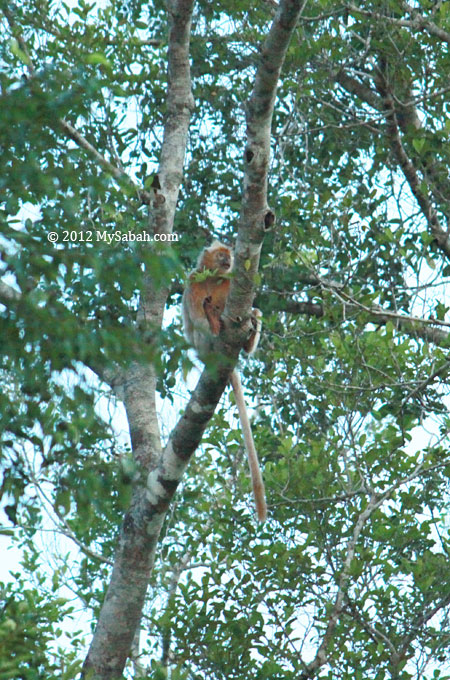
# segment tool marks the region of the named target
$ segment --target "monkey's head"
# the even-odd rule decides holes
[[[209,247],[204,250],[199,259],[198,266],[199,269],[205,269],[225,274],[231,271],[233,264],[233,257],[232,250],[225,245],[217,241],[216,241]]]

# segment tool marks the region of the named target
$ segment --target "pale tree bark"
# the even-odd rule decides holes
[[[205,368],[182,417],[172,432],[167,445],[162,452],[156,409],[156,376],[153,367],[134,363],[124,372],[108,371],[107,381],[122,395],[128,419],[133,453],[137,470],[130,506],[121,529],[110,582],[90,648],[83,667],[82,677],[91,680],[116,680],[121,677],[138,629],[161,527],[168,507],[191,456],[198,446],[205,429],[229,380],[230,374],[248,333],[261,245],[266,231],[274,224],[274,215],[267,205],[267,189],[272,119],[278,81],[288,45],[304,4],[304,0],[282,0],[279,4],[270,30],[262,48],[247,112],[247,143],[244,156],[244,186],[241,215],[236,246],[235,275],[225,316],[225,329],[217,343],[223,359],[212,373]],[[99,153],[81,133],[64,120],[57,121],[61,130],[118,181],[135,187],[138,198],[151,206],[150,232],[171,233],[183,171],[190,114],[193,107],[189,61],[189,42],[193,0],[167,0],[169,23],[167,110],[157,183],[154,191],[148,193],[135,185],[125,172]],[[137,321],[149,333],[161,327],[167,291],[155,288],[149,275],[142,289]],[[0,299],[10,304],[20,301],[21,293],[2,283]],[[8,21],[24,52],[28,54],[25,42],[16,30],[13,17],[8,15]],[[34,78],[34,67],[30,58],[28,65],[30,79]]]
[[[226,316],[231,319],[218,343],[224,358],[212,373],[205,369],[182,417],[174,429],[164,450],[160,452],[160,439],[155,405],[156,377],[151,366],[132,365],[123,381],[124,401],[128,417],[133,451],[138,467],[138,478],[135,483],[131,504],[122,528],[110,583],[90,649],[84,665],[83,677],[93,680],[116,680],[121,677],[141,615],[160,531],[168,507],[191,456],[199,445],[203,433],[229,380],[230,373],[247,334],[255,288],[254,277],[258,266],[260,249],[265,232],[273,223],[273,213],[267,208],[267,179],[269,163],[271,123],[278,79],[288,44],[297,23],[304,1],[284,0],[280,5],[263,48],[247,118],[248,130],[243,205],[237,243],[237,268]],[[155,232],[167,233],[171,231],[182,174],[192,99],[188,56],[192,0],[179,0],[167,3],[170,16],[168,108],[158,176],[159,186],[153,202],[151,226]],[[154,289],[149,278],[142,292],[138,320],[152,330],[160,327],[167,291]]]
[[[161,457],[160,437],[156,407],[156,377],[154,367],[134,363],[121,379],[134,457],[138,471],[133,489],[132,499],[121,530],[110,583],[93,638],[83,669],[83,677],[107,680],[120,678],[131,649],[134,637],[139,625],[160,531],[167,507],[156,506],[151,491],[147,486],[147,475]],[[182,177],[190,115],[193,105],[189,60],[190,31],[193,0],[169,0],[167,4],[169,22],[167,111],[158,177],[161,192],[155,195],[151,224],[155,233],[168,233],[172,231],[177,199]],[[147,277],[141,297],[137,322],[151,330],[161,326],[167,291],[153,288],[151,278]]]
[[[254,296],[254,282],[258,267],[261,248],[265,232],[273,226],[275,217],[267,204],[267,183],[270,154],[271,128],[277,85],[289,42],[305,4],[305,0],[288,0],[280,3],[261,53],[253,90],[247,108],[247,143],[244,155],[244,186],[239,227],[235,250],[235,276],[232,282],[230,294],[225,312],[225,318],[233,320],[243,316],[242,311],[246,311],[248,320]],[[234,329],[227,336],[232,337]]]

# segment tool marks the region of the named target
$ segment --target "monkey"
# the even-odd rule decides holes
[[[219,335],[222,325],[221,317],[224,311],[230,288],[233,263],[233,254],[231,249],[217,241],[200,253],[195,270],[189,275],[182,299],[182,309],[185,337],[196,350],[200,359],[204,361],[212,348],[214,336]],[[253,438],[239,374],[235,368],[231,374],[230,380],[237,406],[251,475],[253,492],[258,519],[263,523],[267,516],[267,509],[264,486]],[[260,338],[262,312],[254,307],[252,313],[253,330],[243,347],[246,353],[250,354],[255,351]]]

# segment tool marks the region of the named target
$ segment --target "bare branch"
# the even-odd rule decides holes
[[[111,560],[94,551],[88,547],[81,541],[77,537],[71,528],[64,516],[58,510],[44,490],[43,486],[34,473],[29,467],[28,476],[36,491],[42,498],[45,502],[44,508],[47,515],[55,526],[55,530],[68,538],[77,545],[81,552],[91,559],[110,565],[112,564]],[[55,514],[60,524],[56,521],[54,516]]]
[[[382,102],[375,92],[366,84],[349,75],[345,70],[341,69],[336,75],[336,81],[349,93],[357,96],[372,108],[378,111],[382,110]]]
[[[144,665],[141,660],[140,640],[140,636],[141,630],[138,626],[131,647],[130,658],[133,668],[133,679],[136,680],[148,678],[147,668]]]
[[[415,617],[415,621],[410,624],[410,633],[403,638],[402,642],[402,646],[398,656],[398,661],[404,659],[410,646],[416,635],[418,630],[427,622],[443,609],[450,604],[450,594],[445,595],[443,592],[442,598],[435,606],[426,608],[424,610],[419,616]]]
[[[53,510],[57,516],[64,528],[59,529],[60,533],[61,533],[68,538],[77,545],[81,552],[88,557],[97,561],[107,564],[111,566],[113,561],[104,557],[100,554],[92,550],[88,547],[81,541],[77,537],[73,531],[71,530],[70,526],[61,513],[59,513],[57,509],[53,506]],[[49,504],[50,504],[50,500],[46,499]]]
[[[450,360],[448,360],[432,372],[426,379],[421,381],[418,385],[405,396],[402,402],[402,406],[406,404],[407,402],[418,394],[422,392],[429,385],[433,383],[435,379],[448,372],[450,365]]]
[[[170,611],[170,609],[174,604],[177,590],[181,576],[185,570],[189,568],[193,550],[194,549],[190,547],[182,557],[177,565],[173,568],[168,589],[168,596],[165,611]],[[169,625],[164,631],[163,629],[161,647],[162,645],[161,664],[167,669],[171,661],[171,649],[172,631]]]
[[[355,13],[364,15],[379,21],[389,23],[395,25],[409,28],[417,32],[426,32],[449,44],[450,44],[450,33],[444,30],[428,19],[420,15],[409,5],[405,2],[402,2],[403,8],[415,18],[411,19],[401,19],[380,13],[362,9],[352,4],[347,5],[348,9]]]
[[[379,325],[384,325],[390,321],[394,323],[396,329],[410,336],[439,346],[446,347],[450,346],[450,333],[438,327],[450,328],[450,322],[437,319],[428,319],[386,310],[378,306],[369,307],[359,302],[353,297],[347,294],[335,284],[318,278],[322,287],[331,291],[339,301],[342,306],[342,318],[346,319],[360,311],[368,315],[367,323],[371,323]],[[296,315],[313,316],[319,318],[327,316],[327,308],[321,302],[299,301],[287,299],[279,294],[276,299],[270,299],[270,311],[278,311]],[[261,305],[263,312],[265,305]]]
[[[138,469],[131,501],[119,538],[119,542],[108,592],[101,610],[96,631],[83,667],[83,676],[93,680],[110,680],[121,676],[139,624],[161,527],[169,504],[189,458],[191,450],[184,457],[173,433],[164,456],[162,456],[155,398],[157,377],[153,365],[133,364],[128,370],[123,386],[125,407],[127,412],[134,458]],[[158,177],[158,191],[153,205],[152,226],[157,233],[168,233],[172,231],[177,199],[182,176],[190,115],[193,105],[189,60],[189,48],[193,0],[167,0],[169,19],[167,111]],[[165,289],[155,290],[151,278],[147,277],[140,301],[138,322],[148,324],[153,328],[160,328],[167,294]],[[203,429],[195,420],[196,413],[190,420],[192,430],[196,430],[194,451],[229,377],[226,371],[220,381],[207,377],[206,396],[202,391],[206,381],[201,382],[194,395],[200,394],[199,403],[211,396],[209,388],[211,381],[216,394],[202,414],[204,421]],[[130,572],[134,577],[130,583]]]
[[[358,621],[372,639],[377,643],[382,641],[390,651],[392,656],[397,654],[396,650],[390,639],[381,631],[366,620],[367,613],[363,611],[359,611],[355,602],[347,601],[345,609]]]
[[[430,190],[438,204],[445,204],[444,212],[448,212],[448,204],[450,199],[449,188],[449,176],[448,165],[427,154],[424,156],[419,155],[417,161],[421,171],[429,184]],[[401,101],[394,95],[397,121],[400,128],[406,139],[418,130],[422,129],[422,124],[418,115],[416,106],[417,100],[413,97],[412,84],[409,84],[408,90],[405,97],[406,101]]]
[[[86,151],[108,172],[117,180],[124,182],[134,189],[141,202],[149,205],[152,199],[152,195],[135,184],[129,175],[106,159],[86,138],[69,123],[63,119],[58,119],[59,125],[69,138]],[[12,33],[19,45],[26,58],[26,65],[31,81],[35,75],[35,69],[25,41],[16,24],[13,15],[9,9],[2,7],[2,11],[10,27]]]
[[[129,175],[106,159],[86,138],[69,123],[63,119],[59,119],[59,123],[62,129],[70,139],[75,142],[78,146],[86,151],[108,172],[116,179],[124,182],[134,189],[142,203],[150,204],[152,197],[148,191],[142,189],[132,181]]]
[[[421,209],[427,221],[431,233],[442,252],[450,259],[450,243],[448,233],[442,228],[436,211],[430,200],[423,189],[423,184],[418,175],[415,167],[405,151],[401,138],[393,98],[389,90],[384,76],[380,73],[377,79],[377,87],[383,99],[383,104],[387,114],[386,121],[386,129],[391,148],[396,159],[409,185],[410,189]]]
[[[416,104],[421,98],[414,98],[410,90],[405,102],[401,102],[390,93],[382,78],[378,78],[378,88],[383,98],[377,96],[368,85],[349,75],[342,69],[336,76],[337,82],[348,92],[355,95],[374,109],[383,111],[387,122],[387,135],[389,143],[414,195],[427,219],[431,231],[441,249],[448,256],[450,252],[447,233],[442,227],[436,212],[424,189],[413,162],[408,156],[401,139],[400,130],[405,135],[420,129],[422,125],[416,109]],[[449,194],[448,169],[442,162],[437,162],[433,159],[424,159],[420,158],[418,162],[419,168],[423,176],[428,183],[431,194],[438,203],[445,206],[442,210],[448,209]],[[422,98],[426,99],[428,95]]]
[[[306,669],[300,676],[302,680],[306,680],[312,677],[318,669],[327,663],[327,659],[328,647],[340,616],[344,607],[344,600],[350,576],[350,571],[360,534],[371,515],[385,500],[385,493],[381,498],[373,493],[366,507],[359,516],[356,522],[350,539],[346,548],[346,555],[338,583],[338,587],[334,605],[329,616],[327,626],[320,645],[313,660],[308,664]]]
[[[345,305],[348,301],[351,307],[361,309],[384,323],[385,323],[389,320],[393,320],[413,324],[439,326],[450,328],[450,322],[434,319],[425,319],[421,317],[417,317],[410,315],[405,315],[395,312],[389,310],[385,310],[381,307],[375,306],[369,307],[359,302],[354,298],[341,291],[337,292],[336,289],[331,289],[335,295],[342,298]]]
[[[261,246],[265,234],[273,225],[275,217],[267,204],[267,190],[272,117],[279,77],[288,47],[306,0],[281,0],[279,4],[269,32],[262,49],[256,74],[254,87],[247,108],[247,143],[244,155],[244,178],[242,207],[235,251],[234,276],[224,318],[237,319],[247,312],[248,322],[255,289],[254,279],[258,269]],[[236,336],[236,328],[231,328],[227,338],[231,343]],[[249,330],[243,327],[244,335]]]
[[[427,466],[421,461],[410,474],[394,483],[382,494],[371,493],[368,503],[356,520],[351,537],[346,545],[345,557],[338,581],[337,591],[334,604],[329,615],[327,626],[315,656],[300,676],[301,680],[308,680],[315,676],[317,670],[328,662],[328,650],[339,618],[345,608],[347,588],[349,583],[351,566],[355,554],[358,541],[364,527],[374,511],[390,498],[397,489],[420,476],[436,470],[445,468],[448,463],[442,462]],[[401,660],[393,654],[393,661],[397,663]]]
[[[374,109],[384,114],[375,120],[385,119],[386,114],[383,110],[383,105],[381,100],[365,81],[359,80],[355,77],[350,75],[343,67],[334,76],[337,82],[349,93],[355,95]],[[408,125],[415,129],[421,128],[422,124],[418,116],[416,108],[417,104],[424,102],[428,102],[447,93],[450,88],[450,86],[434,90],[428,90],[420,96],[414,96],[410,93],[409,99],[401,104],[401,120],[398,121],[400,127],[404,133]]]

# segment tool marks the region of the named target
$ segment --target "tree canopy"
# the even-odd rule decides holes
[[[450,678],[450,589],[448,511],[450,466],[448,434],[450,222],[449,143],[450,2],[371,0],[360,6],[328,0],[265,0],[259,3],[177,0],[1,1],[0,148],[3,172],[0,181],[0,342],[1,540],[21,549],[21,562],[0,585],[0,680],[151,678],[155,680],[415,679]],[[203,369],[183,338],[179,309],[185,278],[202,248],[216,238],[236,246],[236,269],[215,359]],[[242,440],[226,385],[243,343],[243,325],[254,302],[263,312],[263,335],[257,355],[240,364],[267,490],[269,518],[263,525],[255,520]]]

